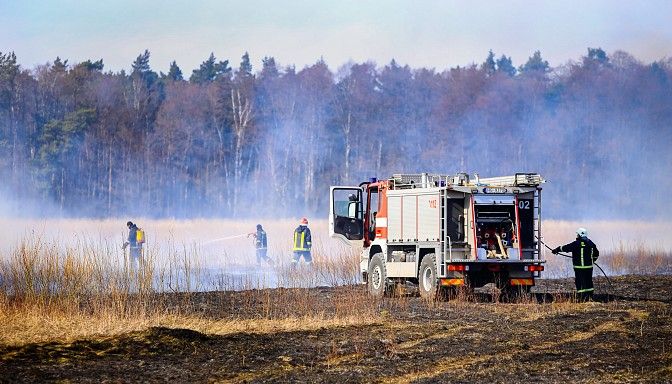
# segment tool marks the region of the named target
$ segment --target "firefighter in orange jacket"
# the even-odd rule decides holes
[[[306,217],[302,218],[299,226],[295,229],[293,239],[293,258],[292,263],[295,264],[299,262],[301,257],[303,257],[305,262],[309,265],[312,261],[311,253],[312,243],[311,232],[308,226],[308,221]]]
[[[575,276],[575,283],[579,300],[584,301],[592,299],[594,288],[592,278],[594,262],[599,258],[599,251],[595,244],[587,236],[587,230],[584,228],[578,228],[576,232],[577,234],[576,240],[568,244],[556,248],[552,250],[553,255],[562,252],[571,252]]]

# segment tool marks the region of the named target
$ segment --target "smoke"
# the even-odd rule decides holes
[[[16,88],[22,94],[11,101],[29,114],[11,117],[2,105],[2,157],[0,170],[7,181],[0,190],[0,215],[27,217],[66,217],[233,218],[326,216],[330,185],[356,185],[372,176],[383,180],[394,173],[436,173],[477,172],[483,177],[538,171],[549,181],[544,187],[544,215],[560,219],[666,219],[672,212],[667,196],[672,184],[669,177],[672,160],[672,96],[669,63],[643,64],[621,51],[609,57],[586,57],[544,74],[523,72],[512,76],[474,66],[438,71],[390,64],[378,68],[374,63],[350,64],[334,74],[322,61],[302,69],[272,67],[268,64],[252,78],[237,74],[200,84],[155,79],[150,72],[132,75],[107,73],[79,65],[58,73],[46,67],[17,79],[31,85]],[[39,96],[41,104],[29,104]]]
[[[20,196],[14,193],[11,189],[3,185],[0,189],[0,218],[33,218],[56,217],[63,216],[63,212],[52,202],[48,200],[42,199],[34,195],[28,195]]]

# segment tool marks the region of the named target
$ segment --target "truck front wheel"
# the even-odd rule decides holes
[[[383,258],[382,253],[376,253],[371,259],[368,269],[367,278],[367,287],[370,294],[377,298],[383,298],[386,292],[387,280],[385,264]]]
[[[422,260],[419,271],[418,282],[418,289],[421,297],[429,300],[433,300],[437,297],[438,289],[438,283],[435,254],[427,254]]]

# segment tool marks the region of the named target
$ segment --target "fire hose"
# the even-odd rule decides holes
[[[611,292],[613,291],[611,282],[604,270],[594,261],[593,262],[593,263],[601,272],[604,276],[609,286],[609,291]],[[535,236],[536,239],[542,244],[550,251],[553,252],[553,249],[551,248],[545,243],[542,240]],[[553,253],[560,256],[568,258],[572,258],[572,256],[571,255],[560,252],[556,253]]]
[[[234,239],[237,238],[245,237],[249,237],[249,234],[239,234],[237,235],[229,236],[211,240],[201,243],[204,245],[210,244],[216,242]]]

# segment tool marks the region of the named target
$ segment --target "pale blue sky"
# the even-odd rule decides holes
[[[220,59],[228,59],[236,68],[244,51],[249,51],[255,70],[259,69],[262,56],[272,56],[282,65],[295,64],[299,69],[323,57],[333,71],[350,60],[358,62],[372,60],[383,66],[393,58],[412,67],[446,68],[483,61],[491,48],[498,57],[503,53],[512,57],[515,65],[521,65],[537,49],[554,66],[580,58],[588,47],[601,47],[609,53],[621,48],[645,63],[672,56],[672,0],[616,1],[437,1],[365,0],[301,1],[257,0],[235,1],[195,0],[190,1],[72,0],[51,1],[0,0],[0,52],[15,51],[21,64],[27,69],[53,60],[56,56],[76,62],[88,59],[103,59],[107,70],[128,69],[134,58],[146,48],[152,52],[150,64],[157,71],[166,71],[170,62],[175,59],[187,77],[212,51]]]

